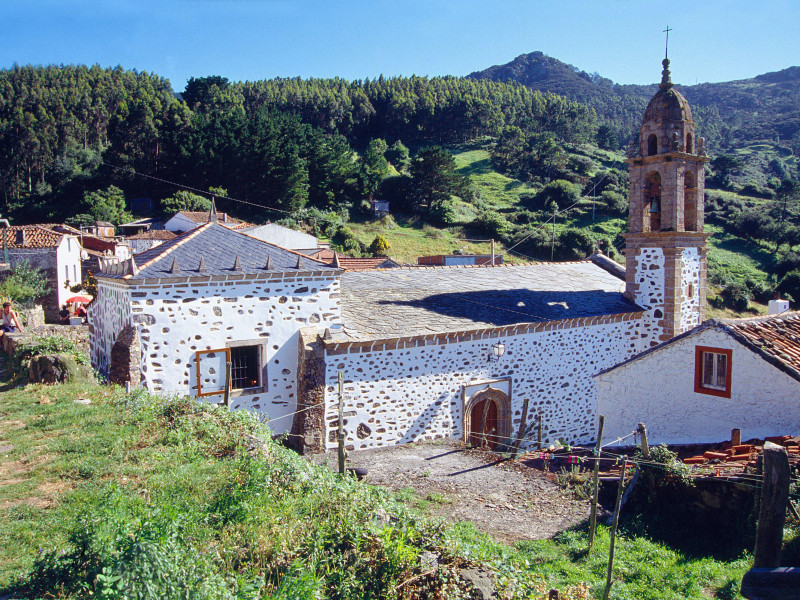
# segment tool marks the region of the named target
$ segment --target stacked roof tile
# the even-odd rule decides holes
[[[4,244],[9,248],[24,248],[28,249],[57,247],[61,242],[64,234],[56,232],[51,229],[36,225],[26,225],[24,226],[13,226],[9,228],[0,229],[0,247]]]
[[[721,320],[720,324],[735,338],[748,347],[756,351],[768,361],[800,380],[800,313],[793,312],[782,315],[744,319]]]

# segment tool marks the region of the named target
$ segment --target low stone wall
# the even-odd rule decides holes
[[[13,354],[18,346],[32,337],[39,337],[60,336],[68,339],[73,342],[78,350],[88,355],[89,353],[89,338],[88,325],[71,326],[63,325],[43,325],[32,329],[27,329],[26,332],[6,333],[0,337],[0,347],[9,355]]]

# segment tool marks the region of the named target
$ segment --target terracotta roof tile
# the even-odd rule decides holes
[[[175,233],[167,230],[154,230],[150,230],[126,237],[126,239],[133,240],[170,240],[178,236]]]
[[[50,229],[37,225],[27,225],[23,226],[14,226],[0,230],[0,247],[5,242],[9,248],[45,248],[58,246],[62,242],[63,235]]]
[[[800,378],[800,313],[794,312],[780,315],[747,319],[720,320],[721,325],[742,343],[757,351],[771,362],[794,375],[796,378]]]

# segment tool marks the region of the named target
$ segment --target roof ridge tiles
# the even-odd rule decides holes
[[[163,252],[157,254],[152,258],[138,267],[139,272],[150,266],[159,260],[165,257],[178,248],[204,231],[214,223],[208,222],[159,246],[156,246],[156,249],[161,248],[163,249]],[[127,279],[133,277],[133,274],[127,274],[122,278]],[[161,247],[169,244],[168,248]]]

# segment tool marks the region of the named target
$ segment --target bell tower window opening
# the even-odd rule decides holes
[[[648,175],[646,179],[644,192],[645,196],[645,223],[646,231],[661,231],[661,178],[659,172],[653,172]]]
[[[658,139],[656,134],[650,134],[648,138],[648,149],[647,153],[649,157],[657,154],[658,148],[657,149],[658,143]]]
[[[686,153],[690,153],[689,154],[693,153],[693,141],[691,133],[687,133],[686,138]]]
[[[693,172],[687,170],[684,175],[684,227],[685,231],[698,231],[698,225],[697,187],[695,177]]]

